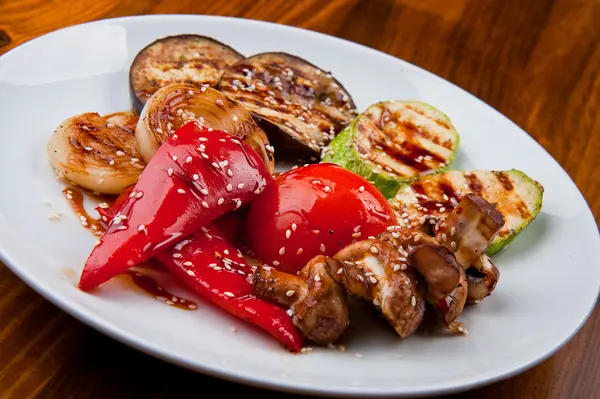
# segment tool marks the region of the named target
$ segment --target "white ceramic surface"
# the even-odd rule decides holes
[[[63,29],[32,41],[0,57],[0,138],[0,179],[3,188],[0,197],[0,251],[3,261],[30,286],[78,319],[130,346],[168,361],[215,376],[268,388],[328,395],[417,396],[462,390],[511,376],[543,360],[565,343],[583,324],[596,301],[600,280],[600,243],[596,223],[580,192],[559,165],[520,128],[479,100],[455,86],[415,66],[366,47],[313,32],[272,24],[245,20],[199,16],[151,16],[109,20]],[[126,280],[114,279],[92,295],[76,290],[76,280],[95,238],[82,229],[61,193],[62,183],[56,180],[45,154],[46,140],[60,121],[75,114],[90,111],[109,113],[129,108],[127,71],[136,51],[157,38],[176,33],[196,33],[211,36],[248,55],[269,50],[288,51],[333,72],[352,95],[360,111],[375,101],[394,99],[423,100],[449,114],[461,135],[460,151],[452,168],[520,169],[542,183],[546,189],[542,213],[516,241],[494,259],[502,274],[496,293],[479,305],[467,309],[461,318],[471,331],[466,337],[416,336],[404,342],[374,316],[363,311],[353,319],[345,352],[317,349],[306,355],[290,355],[269,337],[200,300],[200,309],[192,313],[171,308],[135,290]],[[49,221],[46,216],[57,210],[64,215],[60,221]],[[162,276],[164,283],[175,291],[193,297],[174,286],[168,277]]]

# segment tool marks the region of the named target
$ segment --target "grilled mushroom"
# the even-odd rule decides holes
[[[258,267],[254,274],[254,291],[255,295],[289,308],[293,313],[293,319],[294,323],[306,338],[318,344],[326,344],[335,342],[342,335],[349,323],[349,313],[345,290],[332,278],[326,265],[330,260],[322,256],[316,256],[302,270],[298,276],[278,271],[269,267]]]
[[[394,226],[378,236],[378,239],[385,241],[397,249],[406,260],[408,265],[414,268],[427,284],[426,300],[431,304],[449,330],[456,333],[464,333],[467,331],[462,324],[456,321],[464,306],[467,298],[467,283],[464,270],[460,267],[451,251],[444,247],[434,238],[418,230],[402,228],[398,226]],[[407,267],[404,263],[401,267]]]
[[[373,303],[376,307],[393,327],[401,338],[407,338],[415,332],[422,321],[425,309],[425,304],[418,279],[411,270],[402,267],[403,257],[389,244],[379,240],[370,239],[351,244],[337,253],[331,261],[327,262],[331,275],[349,291]]]
[[[500,276],[500,272],[492,263],[487,254],[487,249],[505,223],[501,213],[496,210],[490,203],[478,195],[471,193],[464,196],[458,205],[448,216],[445,221],[435,226],[436,238],[443,244],[453,251],[459,264],[467,271],[468,288],[469,292],[467,302],[476,303],[492,293],[496,286]]]
[[[428,283],[427,299],[434,307],[450,331],[457,333],[466,333],[464,326],[456,320],[462,311],[467,298],[467,283],[464,270],[459,266],[453,254],[446,248],[440,245],[425,244],[415,247],[408,255],[408,261]]]
[[[226,69],[219,83],[219,90],[252,112],[260,126],[264,129],[275,148],[283,156],[316,161],[323,149],[356,115],[356,108],[348,92],[327,72],[298,57],[285,53],[262,53],[242,60]]]
[[[463,197],[456,208],[447,216],[445,220],[434,227],[435,236],[441,244],[445,245],[453,251],[459,264],[466,268],[473,264],[481,255],[486,254],[486,250],[504,224],[503,216],[488,202],[477,194],[469,193]]]
[[[468,285],[468,290],[467,303],[477,303],[490,295],[495,288],[499,279],[500,275],[499,271],[487,255],[482,255],[471,267],[467,269],[466,274]]]

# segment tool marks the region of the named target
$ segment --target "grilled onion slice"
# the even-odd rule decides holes
[[[226,97],[217,90],[206,87],[199,87],[188,84],[174,84],[161,89],[152,96],[143,110],[135,132],[143,159],[148,162],[162,143],[175,131],[185,123],[194,120],[207,127],[228,132],[245,141],[261,156],[270,170],[274,172],[274,159],[273,152],[266,135],[253,120],[249,112]]]
[[[162,38],[148,45],[138,53],[130,68],[130,89],[134,111],[139,114],[147,100],[160,88],[174,83],[207,84],[213,86],[217,84],[224,68],[244,58],[244,56],[228,46],[211,38],[198,35],[186,34]]]
[[[53,133],[47,145],[47,151],[50,161],[54,168],[68,180],[90,191],[106,194],[118,194],[123,190],[136,182],[145,165],[141,157],[136,139],[132,131],[120,127],[115,124],[116,120],[110,117],[103,117],[96,113],[85,113],[67,119],[61,123]]]
[[[267,134],[271,143],[286,158],[299,158],[317,160],[321,151],[356,115],[356,108],[348,92],[328,73],[300,58],[286,53],[261,53],[245,59],[227,68],[224,72],[219,83],[219,89],[229,97],[251,111],[256,120]]]

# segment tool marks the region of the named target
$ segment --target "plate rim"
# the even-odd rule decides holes
[[[330,390],[311,386],[305,383],[266,377],[262,376],[258,378],[243,371],[232,371],[221,365],[198,363],[172,354],[160,345],[153,344],[142,336],[131,334],[114,323],[98,316],[92,311],[50,289],[44,280],[18,266],[11,250],[6,248],[4,241],[0,241],[0,261],[27,285],[44,298],[79,321],[115,340],[148,355],[181,367],[213,377],[259,388],[291,393],[335,397],[357,397],[367,395],[382,397],[394,397],[403,396],[420,397],[461,392],[510,378],[536,366],[556,353],[579,332],[588,320],[597,303],[600,292],[600,279],[597,284],[594,300],[589,305],[583,317],[567,336],[555,344],[553,348],[537,356],[528,363],[513,367],[504,372],[489,372],[487,376],[480,375],[476,378],[459,378],[425,389],[417,387],[411,390],[385,389],[374,387],[348,386],[343,389]],[[325,37],[359,47],[374,54],[382,55],[417,73],[452,86],[453,91],[458,90],[486,107],[497,117],[503,118],[546,154],[548,160],[555,163],[577,194],[576,199],[582,202],[582,212],[588,213],[584,220],[596,226],[595,244],[600,248],[600,231],[590,206],[574,181],[556,159],[533,137],[508,117],[489,104],[468,91],[422,67],[374,48],[339,37],[299,27],[273,22],[227,16],[196,14],[151,14],[108,18],[71,25],[46,33],[22,43],[0,56],[0,64],[9,57],[13,57],[33,42],[61,32],[93,25],[111,24],[111,22],[162,19],[178,20],[182,18],[201,19],[216,19],[252,25],[269,25],[275,29],[294,30],[317,37]]]

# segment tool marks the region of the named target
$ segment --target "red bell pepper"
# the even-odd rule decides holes
[[[256,325],[271,334],[290,350],[296,352],[302,348],[302,339],[290,316],[275,304],[254,297],[252,284],[247,281],[247,275],[252,275],[251,267],[239,256],[239,252],[231,243],[236,242],[244,231],[246,211],[241,209],[222,216],[196,234],[179,242],[172,248],[157,254],[155,258],[184,284],[226,311]],[[96,208],[105,222],[112,220],[124,202],[128,199],[133,187],[123,191],[111,206],[102,205]],[[234,298],[227,296],[224,292],[230,292],[236,296]],[[178,252],[182,257],[174,257]],[[223,260],[228,257],[232,262]]]
[[[175,246],[156,255],[157,259],[179,280],[199,294],[230,313],[251,323],[261,328],[272,335],[291,351],[298,352],[302,349],[302,338],[292,319],[285,310],[272,303],[258,298],[253,295],[253,286],[250,280],[253,273],[252,269],[242,256],[241,252],[220,236],[220,230],[211,226],[205,228]]]
[[[272,179],[268,169],[258,154],[244,142],[224,132],[209,130],[190,122],[179,129],[161,146],[146,167],[127,199],[123,204],[87,260],[79,282],[79,287],[84,290],[91,289],[177,243],[184,237],[193,233],[219,217],[250,202]]]

